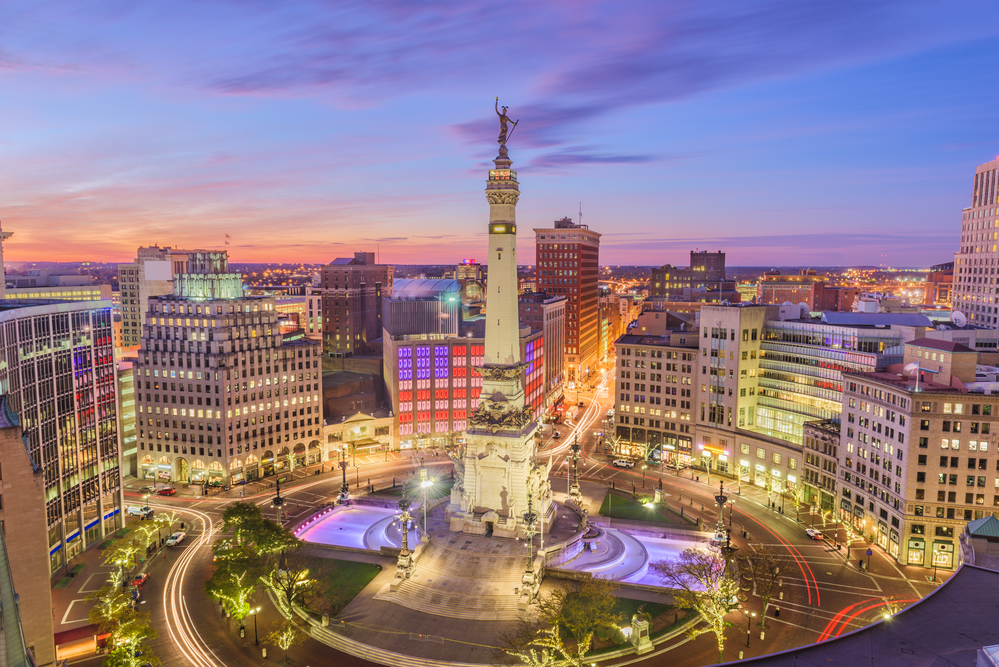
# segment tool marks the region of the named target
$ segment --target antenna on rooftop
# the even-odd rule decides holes
[[[579,220],[578,224],[582,225],[583,223],[583,216],[581,208],[581,202],[579,202],[578,220]]]

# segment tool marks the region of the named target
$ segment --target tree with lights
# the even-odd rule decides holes
[[[280,647],[284,652],[283,660],[287,660],[287,651],[292,647],[301,644],[308,636],[302,629],[295,620],[288,618],[278,624],[271,633],[266,636],[264,641],[273,645]]]
[[[708,632],[715,632],[719,651],[719,662],[724,661],[724,629],[732,624],[725,621],[725,616],[737,608],[738,579],[730,572],[722,555],[701,549],[689,548],[680,553],[677,558],[651,563],[650,568],[657,572],[664,585],[672,589],[674,599],[679,606],[696,612],[708,623],[706,628],[692,628],[686,633],[692,638]]]
[[[159,665],[159,660],[146,649],[140,657],[136,655],[138,649],[156,637],[157,633],[151,626],[148,614],[137,612],[133,607],[131,598],[122,585],[123,579],[120,571],[112,571],[109,579],[101,589],[87,596],[86,600],[93,603],[89,615],[90,622],[98,625],[100,632],[108,634],[107,644],[110,648],[103,664],[107,667],[137,667],[148,662]]]
[[[771,546],[763,545],[755,545],[751,551],[740,556],[738,560],[743,573],[753,582],[754,594],[759,596],[763,603],[763,609],[760,620],[760,628],[766,629],[766,614],[774,593],[774,589],[787,565],[788,561],[785,553]]]

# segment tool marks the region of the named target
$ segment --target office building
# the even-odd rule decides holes
[[[803,429],[803,458],[804,466],[800,500],[814,507],[816,511],[835,513],[837,509],[838,450],[841,438],[841,423],[837,420],[813,420],[805,423]]]
[[[142,334],[142,349],[134,365],[139,467],[141,478],[163,482],[224,485],[251,480],[305,464],[307,457],[321,450],[322,408],[320,397],[320,342],[304,338],[286,339],[280,334],[275,301],[269,297],[243,297],[216,286],[215,294],[204,293],[195,298],[176,295],[153,297]],[[184,294],[183,284],[176,285],[178,293]]]
[[[564,364],[566,297],[562,295],[555,295],[527,292],[519,296],[519,314],[521,327],[530,327],[531,332],[543,332],[544,348],[543,352],[544,364],[543,391],[542,409],[546,412],[562,402],[565,380]]]
[[[968,522],[999,512],[999,459],[992,429],[994,416],[999,416],[999,384],[976,379],[976,353],[963,345],[931,339],[917,339],[906,344],[903,363],[888,368],[886,372],[845,374],[843,434],[838,454],[840,477],[839,517],[873,540],[901,563],[952,569],[958,565],[958,537]]]
[[[131,352],[126,356],[116,359],[116,373],[119,429],[122,460],[122,474],[126,476],[139,477],[138,460],[138,447],[136,429],[136,405],[135,401],[134,364],[138,357],[138,352]]]
[[[668,264],[653,269],[650,285],[650,296],[663,298],[665,301],[719,303],[723,301],[738,302],[742,299],[737,289],[735,280],[726,280],[725,252],[708,252],[691,250],[690,255],[690,263],[688,267],[676,267]]]
[[[846,313],[824,313],[824,318],[801,317],[768,320],[765,324],[764,337],[760,344],[759,376],[757,386],[756,431],[800,445],[803,441],[803,425],[812,420],[839,420],[842,400],[842,372],[847,371],[876,371],[901,361],[903,341],[932,326],[928,318],[920,314],[907,315]]]
[[[971,195],[971,205],[963,210],[959,251],[955,253],[952,309],[963,312],[967,317],[969,323],[999,330],[999,307],[994,296],[998,278],[996,273],[999,268],[999,181],[999,158],[976,167]]]
[[[151,246],[138,248],[136,260],[129,264],[120,264],[118,268],[122,319],[121,336],[123,349],[137,349],[141,343],[142,329],[150,297],[174,294],[174,281],[176,276],[191,273],[203,275],[199,282],[203,283],[207,276],[214,274],[227,274],[230,281],[240,274],[228,274],[227,253],[202,250],[184,250]],[[241,277],[236,277],[236,281],[241,283]]]
[[[400,449],[417,449],[438,446],[451,434],[459,434],[467,429],[469,415],[477,405],[483,382],[481,375],[475,369],[484,363],[484,320],[480,318],[453,334],[404,334],[385,337],[384,376],[393,411],[397,416],[399,445]],[[526,404],[532,407],[535,420],[543,414],[546,396],[544,367],[545,351],[544,329],[536,330],[523,326],[520,330],[520,352],[526,364],[524,375]]]
[[[581,224],[575,224],[567,217],[556,221],[551,228],[536,228],[536,292],[564,295],[567,299],[566,312],[566,381],[572,385],[588,380],[598,361],[599,345],[598,279],[599,247],[600,234]]]
[[[623,335],[616,340],[617,356],[615,383],[617,399],[614,409],[615,425],[615,453],[667,465],[688,464],[692,456],[693,406],[698,357],[698,342],[696,333],[678,331],[659,336]]]
[[[383,325],[381,308],[383,296],[392,296],[394,266],[376,264],[375,253],[367,252],[355,252],[353,258],[338,258],[322,268],[320,285],[322,292],[322,308],[321,312],[324,352],[332,356],[350,356],[356,354],[376,354],[381,352],[380,343]]]

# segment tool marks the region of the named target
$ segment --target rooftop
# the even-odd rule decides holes
[[[357,381],[373,380],[374,375],[367,373],[362,373],[350,371],[324,371],[322,375],[322,387],[327,388],[335,387]]]
[[[823,322],[834,325],[849,326],[889,327],[893,325],[932,327],[932,322],[928,317],[920,313],[861,313],[830,311],[823,311],[821,317]]]
[[[659,335],[638,335],[626,334],[619,337],[614,344],[619,345],[640,345],[670,347],[680,347],[675,343],[671,343],[670,335],[657,336]],[[692,332],[675,330],[670,333],[687,334],[697,337]]]
[[[394,281],[392,299],[417,299],[438,298],[442,295],[451,292],[455,293],[460,291],[460,287],[457,281],[453,279],[399,279]]]
[[[882,620],[842,637],[738,663],[758,667],[854,667],[858,665],[903,665],[907,667],[956,666],[975,667],[978,649],[999,643],[999,626],[996,622],[996,592],[999,588],[999,572],[964,564],[945,584],[923,599],[886,620]]]
[[[955,353],[976,353],[974,350],[962,344],[950,341],[930,338],[919,338],[905,344],[930,349]]]
[[[844,380],[848,377],[856,378],[888,384],[911,393],[915,393],[917,385],[916,378],[912,376],[886,372],[863,372],[843,371]],[[961,393],[959,389],[948,385],[935,383],[924,378],[918,383],[919,393]]]

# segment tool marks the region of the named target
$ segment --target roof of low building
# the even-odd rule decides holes
[[[975,665],[978,649],[999,643],[999,626],[996,622],[996,592],[999,588],[999,572],[965,564],[946,583],[926,597],[888,619],[878,616],[879,621],[844,636],[757,658],[725,664],[751,665],[757,667],[852,667],[859,665],[904,665],[908,667],[932,667],[938,665]],[[870,618],[882,611],[878,608],[869,610]]]
[[[399,299],[436,298],[445,293],[461,291],[457,281],[453,279],[436,279],[426,278],[424,279],[398,279],[394,281],[392,299]]]
[[[951,341],[929,338],[921,338],[909,342],[908,345],[948,352],[957,353],[974,353],[974,350],[962,344]]]
[[[992,515],[975,520],[968,523],[967,527],[970,534],[975,537],[999,537],[999,519]]]
[[[858,326],[885,327],[893,325],[932,327],[932,322],[928,317],[920,313],[862,313],[831,311],[822,311],[821,319],[828,324],[843,326]]]

